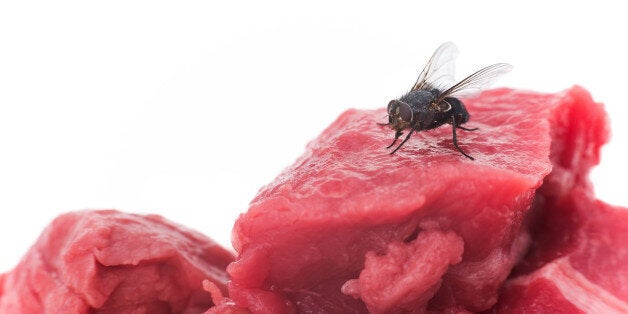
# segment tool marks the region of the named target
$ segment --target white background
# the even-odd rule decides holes
[[[477,3],[436,1],[373,5],[366,2],[301,4],[263,1],[217,5],[204,1],[169,2],[101,1],[52,2],[4,1],[0,3],[0,273],[13,267],[52,218],[65,211],[89,208],[110,208],[143,213],[157,213],[198,230],[229,246],[230,229],[238,213],[243,212],[257,191],[302,153],[305,145],[347,108],[379,108],[408,89],[433,51],[445,40],[458,44],[457,74],[461,77],[481,67],[498,62],[511,62],[515,69],[496,84],[555,93],[578,83],[591,91],[595,99],[605,103],[612,118],[614,136],[603,152],[602,164],[593,174],[597,195],[610,203],[628,205],[625,180],[628,175],[626,141],[628,52],[625,35],[628,28],[624,9],[598,1],[592,6],[529,1],[512,4],[501,1]]]

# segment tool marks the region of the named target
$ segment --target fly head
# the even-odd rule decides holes
[[[412,107],[408,104],[404,102],[397,100],[392,100],[389,102],[388,109],[389,123],[392,129],[399,131],[404,129],[409,128],[414,120],[414,113]]]

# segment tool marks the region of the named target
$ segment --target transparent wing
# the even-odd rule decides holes
[[[486,67],[470,75],[456,84],[452,86],[440,95],[439,100],[442,100],[447,97],[456,96],[454,97],[467,96],[479,92],[493,83],[502,75],[512,70],[512,66],[510,64],[502,63],[498,63]]]
[[[420,74],[412,88],[411,91],[422,89],[442,88],[443,89],[453,85],[455,82],[455,70],[454,61],[458,54],[458,51],[454,43],[446,42],[440,46],[434,53]]]

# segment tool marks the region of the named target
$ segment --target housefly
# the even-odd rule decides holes
[[[461,129],[467,131],[474,131],[479,128],[466,128],[461,126],[471,118],[464,105],[457,97],[468,95],[479,91],[492,83],[499,77],[512,69],[511,65],[504,63],[498,63],[485,67],[456,83],[454,79],[454,60],[457,55],[457,47],[449,42],[442,45],[435,51],[409,92],[397,99],[391,100],[388,105],[388,123],[380,123],[379,125],[390,126],[395,132],[394,141],[386,148],[391,148],[403,134],[403,130],[409,130],[404,139],[390,154],[394,154],[398,150],[408,141],[414,132],[433,129],[448,123],[452,126],[454,147],[467,158],[475,160],[458,146],[456,129]]]

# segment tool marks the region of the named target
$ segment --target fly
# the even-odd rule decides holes
[[[394,154],[398,150],[408,141],[414,132],[433,129],[449,123],[452,127],[454,147],[467,158],[475,160],[458,146],[456,130],[474,131],[479,128],[466,128],[461,125],[469,121],[470,116],[462,102],[457,97],[479,91],[492,83],[499,77],[512,69],[511,65],[504,63],[498,63],[485,67],[454,84],[454,61],[458,52],[456,47],[451,41],[441,45],[434,53],[418,77],[411,90],[401,97],[390,101],[388,105],[388,123],[382,123],[378,125],[390,126],[395,132],[395,137],[393,141],[387,148],[391,148],[403,134],[405,130],[409,130],[404,139],[390,154]]]

